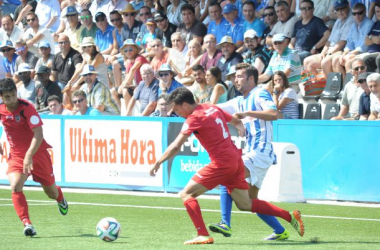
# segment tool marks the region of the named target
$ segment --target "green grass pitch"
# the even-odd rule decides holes
[[[56,203],[51,201],[40,191],[25,191],[28,202],[32,222],[38,233],[36,237],[28,238],[23,235],[23,227],[14,210],[12,204],[10,190],[0,189],[0,219],[1,223],[0,238],[0,249],[173,249],[292,249],[380,249],[380,208],[352,207],[308,204],[276,203],[284,209],[292,210],[296,208],[301,210],[305,222],[306,232],[303,238],[299,237],[295,230],[286,222],[280,219],[282,223],[290,233],[290,239],[283,242],[265,242],[260,239],[269,235],[272,231],[255,215],[239,212],[235,207],[232,217],[232,224],[233,234],[231,238],[226,238],[218,234],[211,234],[216,242],[212,245],[184,246],[183,242],[195,237],[195,230],[179,198],[102,194],[64,193],[69,203],[69,214],[65,217],[60,215]],[[115,217],[121,224],[122,229],[119,240],[110,243],[101,241],[95,234],[95,226],[102,217]],[[219,200],[199,198],[206,224],[220,221]]]

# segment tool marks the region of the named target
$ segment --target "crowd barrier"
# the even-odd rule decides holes
[[[163,164],[156,177],[151,177],[148,171],[166,148],[176,137],[182,126],[183,118],[108,117],[76,117],[42,116],[44,123],[44,134],[47,141],[53,147],[50,151],[57,183],[64,187],[91,188],[167,192],[177,192],[182,189],[195,172],[209,162],[208,155],[193,134],[174,158]],[[283,152],[299,151],[298,155],[284,155],[279,165],[272,167],[263,186],[264,199],[282,201],[300,201],[304,199],[349,200],[380,202],[380,189],[376,182],[380,176],[380,165],[375,152],[380,147],[379,122],[341,121],[281,120],[274,122],[274,140],[278,142],[288,142],[289,147],[295,148]],[[6,176],[7,160],[9,149],[5,134],[0,125],[0,142],[4,149],[4,154],[0,159],[0,184],[9,184]],[[232,139],[239,149],[244,146],[244,138],[237,136],[236,131],[231,129]],[[26,185],[39,185],[29,179]],[[217,188],[208,192],[215,195],[219,192]]]

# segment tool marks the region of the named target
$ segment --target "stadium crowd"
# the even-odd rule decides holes
[[[27,100],[35,105],[38,112],[48,114],[79,115],[173,116],[166,103],[167,96],[178,87],[185,86],[192,92],[197,102],[218,104],[240,95],[235,86],[235,65],[245,61],[257,68],[259,73],[258,84],[270,92],[279,112],[278,119],[299,119],[298,101],[305,95],[303,76],[305,72],[327,78],[330,72],[340,72],[343,82],[348,82],[342,91],[340,113],[332,119],[380,120],[380,90],[378,90],[380,65],[380,1],[368,0],[237,0],[133,0],[40,0],[4,0],[1,7],[0,50],[0,79],[12,78],[17,85],[18,97]]]

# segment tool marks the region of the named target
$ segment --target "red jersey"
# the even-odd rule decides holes
[[[30,146],[32,139],[34,135],[32,129],[43,125],[41,118],[32,104],[23,99],[19,99],[19,104],[16,110],[12,112],[7,111],[5,103],[0,104],[0,119],[4,127],[10,147],[10,152],[13,158],[15,156],[24,157],[26,153]],[[52,147],[43,139],[38,151]]]
[[[227,162],[234,162],[241,159],[241,152],[232,141],[229,132],[227,124],[232,119],[231,115],[214,105],[208,104],[202,104],[195,108],[193,112],[186,120],[182,128],[181,133],[188,135],[194,134],[208,153],[212,162],[226,163]]]

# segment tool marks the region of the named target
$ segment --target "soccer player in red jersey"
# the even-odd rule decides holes
[[[31,223],[28,211],[28,205],[25,197],[23,193],[23,187],[25,182],[31,174],[33,176],[33,180],[40,183],[48,197],[57,201],[60,213],[65,216],[68,211],[68,205],[59,186],[56,186],[53,171],[51,159],[47,149],[52,147],[43,139],[42,121],[32,104],[24,100],[17,98],[17,91],[15,83],[10,79],[4,79],[0,81],[0,96],[4,102],[0,106],[0,119],[4,127],[10,147],[7,175],[9,179],[12,192],[12,200],[17,214],[24,225],[24,232],[25,236],[32,236],[36,235],[36,231]],[[0,154],[3,154],[3,150],[0,144]]]
[[[197,104],[194,99],[193,95],[187,88],[178,88],[171,93],[168,100],[176,114],[186,119],[183,125],[181,132],[165,151],[163,155],[155,164],[150,173],[151,176],[155,176],[161,164],[175,155],[190,136],[193,133],[207,151],[212,162],[198,171],[188,183],[184,189],[180,192],[180,196],[183,201],[187,211],[198,233],[197,237],[184,243],[185,245],[196,244],[211,244],[215,241],[209,235],[204,223],[199,204],[196,197],[215,187],[220,184],[225,185],[236,205],[240,210],[276,216],[284,219],[290,223],[303,235],[304,228],[300,213],[297,209],[291,213],[267,202],[258,199],[250,200],[248,193],[248,185],[245,179],[244,163],[241,158],[242,152],[234,144],[231,139],[227,125],[228,122],[235,126],[241,136],[244,136],[245,129],[241,121],[233,117],[218,107],[210,104]]]

